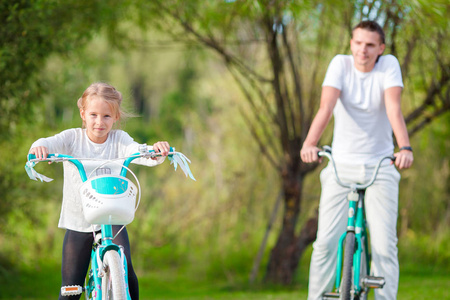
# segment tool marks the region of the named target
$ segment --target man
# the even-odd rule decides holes
[[[341,179],[346,182],[367,182],[374,169],[374,165],[381,157],[393,154],[394,150],[392,131],[401,150],[395,154],[395,165],[400,169],[409,168],[414,160],[405,123],[401,109],[401,94],[403,86],[400,67],[396,58],[391,55],[381,56],[385,48],[384,31],[375,21],[363,21],[353,29],[350,43],[352,55],[337,55],[330,63],[322,87],[320,107],[314,119],[301,151],[301,159],[307,163],[319,160],[317,144],[330,119],[334,114],[334,129],[332,147],[337,170]],[[366,216],[371,236],[372,258],[372,269],[375,276],[384,276],[386,280],[385,288],[375,290],[376,299],[396,299],[399,274],[396,227],[398,206],[398,185],[400,176],[394,165],[387,163],[381,167],[376,182],[366,190]],[[346,197],[349,191],[339,186],[336,182],[332,168],[329,164],[320,174],[322,189],[319,210],[319,221],[317,238],[314,244],[310,267],[309,300],[321,299],[322,294],[333,290],[337,249],[339,237],[346,229],[348,203]]]

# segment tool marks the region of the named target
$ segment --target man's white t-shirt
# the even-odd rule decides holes
[[[322,86],[330,86],[340,90],[340,96],[334,109],[334,129],[332,146],[334,159],[337,163],[348,164],[364,164],[368,165],[375,164],[381,157],[393,154],[394,149],[392,133],[392,128],[387,116],[384,95],[385,90],[392,87],[403,87],[400,65],[395,57],[391,55],[381,56],[372,71],[364,73],[357,70],[354,66],[353,55],[338,55],[333,58],[329,66]]]
[[[133,154],[139,152],[139,144],[132,139],[127,133],[121,130],[113,130],[109,132],[107,140],[101,144],[94,143],[88,137],[85,129],[77,128],[66,130],[51,137],[46,138],[42,138],[33,143],[31,147],[44,146],[48,148],[50,153],[59,153],[73,156],[75,158],[95,158],[101,160],[125,157]],[[82,181],[77,168],[71,162],[64,162],[64,176],[63,199],[60,217],[58,227],[81,232],[89,232],[93,230],[100,230],[100,225],[93,226],[85,220],[79,190],[83,182]],[[157,160],[147,159],[134,159],[133,163],[151,166],[158,165],[164,161],[164,157],[158,157]],[[93,170],[103,161],[98,161],[84,160],[82,163],[88,177]],[[123,161],[116,161],[120,164],[109,164],[105,166],[111,170],[111,174],[119,175]],[[150,145],[148,149],[153,149]]]

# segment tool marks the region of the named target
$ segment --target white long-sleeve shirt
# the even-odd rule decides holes
[[[121,130],[113,130],[109,132],[107,140],[101,144],[94,143],[88,137],[85,129],[77,128],[66,130],[51,137],[46,138],[42,138],[33,143],[31,147],[43,146],[47,147],[50,153],[55,153],[71,155],[76,158],[98,158],[99,160],[119,158],[128,156],[138,152],[139,144],[132,139],[127,133]],[[71,162],[64,162],[64,177],[63,198],[61,212],[58,227],[81,232],[88,232],[101,229],[98,225],[93,228],[91,224],[86,221],[84,217],[81,199],[79,191],[82,181],[77,168]],[[158,157],[157,160],[147,159],[134,159],[133,163],[149,166],[154,166],[160,164],[164,161],[165,157]],[[82,161],[87,177],[99,164],[99,162],[89,160],[87,161]],[[117,164],[109,164],[103,167],[111,169],[111,174],[120,175],[121,166]],[[150,145],[148,149],[152,149]]]

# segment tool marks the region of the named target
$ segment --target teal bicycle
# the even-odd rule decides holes
[[[75,158],[71,156],[62,154],[49,154],[45,160],[36,159],[35,155],[29,153],[26,169],[30,178],[35,180],[48,181],[50,180],[33,169],[38,162],[46,161],[51,162],[61,162],[68,161],[76,166],[83,182],[80,191],[85,219],[92,224],[101,225],[101,232],[96,234],[92,248],[90,267],[86,279],[84,287],[78,286],[65,286],[61,288],[61,295],[66,296],[85,294],[85,299],[92,300],[131,300],[128,287],[127,261],[122,247],[114,243],[114,239],[126,225],[133,221],[136,209],[139,205],[141,192],[139,181],[136,176],[128,167],[133,160],[139,158],[152,158],[159,155],[144,144],[139,148],[139,152],[127,157],[104,161],[87,176],[86,172],[81,161],[95,159],[81,158]],[[189,168],[190,160],[181,153],[171,147],[168,158],[174,165],[175,171],[179,165],[187,176],[195,180]],[[121,166],[120,175],[101,174],[106,168],[101,167],[111,163]],[[111,225],[124,225],[114,237]],[[127,178],[127,170],[133,175],[137,185]]]
[[[366,225],[364,205],[365,190],[375,182],[379,169],[383,161],[388,160],[395,161],[395,156],[387,156],[380,159],[376,166],[369,182],[363,184],[355,183],[344,183],[339,178],[331,152],[331,147],[326,146],[317,154],[321,157],[327,157],[332,164],[337,182],[341,186],[350,189],[347,199],[349,203],[347,229],[341,236],[339,242],[337,256],[336,275],[335,288],[334,292],[324,294],[321,299],[366,300],[370,289],[376,288],[383,288],[385,281],[384,277],[372,276],[370,271],[371,257],[369,250],[369,240],[368,229]]]

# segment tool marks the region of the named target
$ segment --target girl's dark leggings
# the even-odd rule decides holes
[[[77,285],[84,286],[84,283],[89,266],[93,241],[94,240],[93,233],[77,232],[78,231],[67,230],[64,238],[62,254],[62,286],[73,285]],[[138,280],[133,268],[131,260],[129,238],[125,227],[118,236],[114,240],[115,244],[123,246],[127,261],[128,269],[128,280],[130,295],[133,300],[139,300],[139,295]],[[60,293],[58,300],[67,300],[80,299],[80,295],[72,296],[61,296]],[[113,234],[116,234],[122,226],[118,225],[113,225]]]

